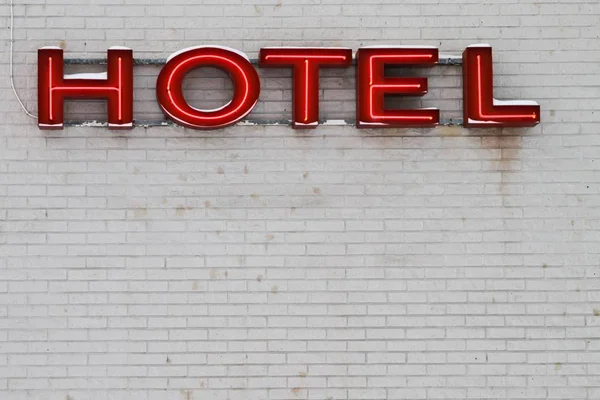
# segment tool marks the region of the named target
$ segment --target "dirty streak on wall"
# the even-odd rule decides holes
[[[8,400],[377,399],[600,398],[600,42],[600,4],[596,1],[429,1],[134,1],[15,1],[15,83],[28,108],[36,110],[36,48],[46,45],[62,45],[66,57],[102,57],[112,44],[133,47],[136,57],[163,57],[185,47],[210,43],[238,48],[254,58],[260,47],[284,45],[357,47],[376,44],[436,45],[442,53],[459,54],[468,44],[488,42],[494,49],[497,98],[538,100],[542,107],[542,124],[532,129],[476,130],[448,127],[426,130],[357,130],[352,127],[324,127],[302,133],[283,126],[239,126],[212,132],[196,132],[174,127],[115,132],[100,128],[73,128],[43,133],[20,109],[5,78],[0,81],[0,396]],[[321,117],[335,119],[354,117],[354,69],[323,72]],[[446,118],[461,116],[460,67],[438,67],[426,73],[432,90],[421,102],[441,108]],[[264,90],[253,117],[290,118],[290,71],[261,71]],[[227,79],[214,71],[197,71],[186,82],[192,104],[214,106],[227,99]],[[136,117],[160,118],[153,91],[157,68],[136,68]],[[8,77],[9,7],[0,5],[0,76]],[[103,103],[69,103],[67,118],[103,118]],[[92,70],[69,66],[69,72]],[[198,79],[208,73],[220,79]]]

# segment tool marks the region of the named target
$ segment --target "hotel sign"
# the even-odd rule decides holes
[[[245,54],[230,48],[215,46],[199,46],[178,51],[170,56],[158,76],[156,83],[157,100],[166,117],[178,124],[195,129],[216,129],[234,124],[249,114],[259,99],[260,83],[258,73]],[[440,112],[435,108],[409,109],[387,109],[384,105],[384,95],[423,96],[428,92],[428,82],[426,77],[386,77],[383,70],[387,66],[407,66],[432,67],[439,63],[438,49],[434,47],[361,47],[356,54],[356,124],[358,128],[421,127],[433,127],[439,124]],[[48,46],[38,50],[38,104],[40,129],[62,129],[64,122],[64,100],[69,99],[104,99],[108,102],[108,128],[133,128],[133,50],[115,46],[107,51],[107,71],[104,79],[64,75],[63,49]],[[465,127],[530,127],[540,123],[540,106],[532,101],[500,101],[493,97],[492,48],[487,45],[474,45],[466,48],[463,54],[463,111]],[[319,69],[324,68],[347,68],[352,65],[353,55],[350,48],[316,48],[273,47],[260,49],[259,64],[260,68],[290,68],[293,72],[292,127],[300,129],[315,128],[319,120]],[[218,109],[200,109],[190,106],[184,97],[182,85],[185,77],[191,70],[202,67],[215,67],[227,72],[233,83],[233,95],[231,101]]]

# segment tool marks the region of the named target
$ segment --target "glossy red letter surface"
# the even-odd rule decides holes
[[[486,45],[468,46],[463,55],[463,97],[464,127],[529,127],[540,123],[540,107],[534,101],[503,101],[494,99],[493,90],[492,48]]]
[[[292,127],[297,128],[313,128],[318,125],[319,113],[319,67],[347,67],[351,65],[352,59],[352,50],[347,48],[262,48],[260,52],[260,66],[265,67],[293,67],[293,110]]]
[[[167,116],[179,124],[196,129],[212,129],[224,127],[236,123],[249,113],[257,102],[260,91],[260,83],[258,75],[255,69],[244,55],[233,50],[217,47],[196,47],[179,52],[170,58],[159,74],[157,82],[157,97],[162,109]],[[182,83],[187,73],[195,68],[211,66],[225,70],[233,81],[233,99],[223,107],[212,110],[205,110],[197,109],[189,105],[183,96]]]
[[[439,121],[439,110],[435,109],[393,110],[386,110],[384,106],[384,94],[421,96],[427,93],[428,87],[426,78],[413,78],[385,77],[384,72],[385,65],[410,65],[433,66],[438,62],[438,50],[434,48],[417,48],[395,47],[379,48],[360,48],[357,53],[357,127],[361,128],[384,127],[428,127],[437,125]]]
[[[43,48],[38,50],[38,125],[40,129],[62,129],[64,121],[64,99],[108,99],[108,118],[109,128],[132,128],[133,118],[133,55],[131,49],[117,48],[107,50],[107,79],[90,79],[78,77],[73,74],[73,79],[63,75],[63,50],[59,48]]]

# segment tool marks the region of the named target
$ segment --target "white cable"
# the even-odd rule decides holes
[[[9,55],[10,75],[11,86],[14,94],[22,109],[29,117],[37,119],[38,117],[29,111],[28,111],[26,107],[19,96],[15,87],[14,81],[13,68],[13,60],[14,26],[14,19],[13,0],[9,0],[10,12],[10,51]]]

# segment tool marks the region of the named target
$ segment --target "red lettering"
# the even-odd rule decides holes
[[[38,50],[38,125],[40,129],[62,129],[64,121],[64,99],[106,99],[108,103],[108,120],[109,128],[124,128],[131,129],[133,121],[133,52],[129,49],[108,49],[107,54],[107,79],[88,79],[75,77],[71,79],[63,74],[63,50],[58,48],[43,48]]]
[[[260,67],[291,67],[293,71],[293,110],[292,127],[297,128],[314,128],[318,125],[319,115],[319,67],[340,67],[344,68],[350,66],[352,61],[352,50],[348,48],[262,48],[260,52]]]
[[[236,123],[249,113],[255,105],[258,99],[260,91],[260,82],[257,72],[245,56],[232,50],[218,47],[198,47],[179,52],[168,61],[159,74],[157,82],[157,97],[160,105],[167,117],[182,125],[195,129],[211,129],[224,127]],[[234,93],[231,101],[223,107],[212,110],[205,110],[197,109],[189,105],[183,95],[182,84],[186,74],[193,69],[208,66],[219,68],[227,72],[232,80]]]
[[[360,48],[357,53],[357,127],[361,128],[410,127],[430,127],[439,124],[439,109],[386,110],[384,106],[384,94],[421,96],[427,93],[428,87],[426,78],[411,78],[385,77],[384,71],[385,65],[411,65],[434,66],[438,61],[438,50],[434,48],[404,48],[400,47],[380,48]]]
[[[503,101],[494,99],[493,90],[492,47],[479,45],[468,47],[463,53],[463,107],[464,119],[463,126],[468,127],[527,127],[534,126],[540,122],[540,106],[531,101]]]
[[[232,49],[215,46],[200,46],[183,50],[172,55],[159,73],[156,91],[158,102],[166,116],[177,123],[193,129],[216,129],[235,124],[251,112],[260,95],[260,81],[257,72],[244,54]],[[72,99],[102,99],[107,100],[108,128],[133,128],[133,51],[125,48],[110,48],[107,53],[107,72],[99,74],[78,74],[64,75],[63,49],[46,47],[38,50],[38,108],[40,129],[62,129],[64,125],[64,101]],[[439,123],[440,111],[436,108],[406,109],[391,109],[385,106],[386,96],[424,96],[428,90],[427,77],[398,77],[386,76],[385,69],[389,66],[417,66],[432,67],[439,62],[438,49],[433,47],[374,47],[359,48],[356,54],[356,123],[359,128],[412,127],[433,127]],[[463,51],[463,110],[465,127],[531,127],[540,123],[540,107],[535,101],[504,101],[495,99],[493,95],[492,48],[487,45],[473,45]],[[271,68],[291,68],[293,73],[292,127],[301,129],[316,128],[319,120],[319,73],[321,68],[346,68],[352,64],[352,50],[348,48],[312,48],[279,47],[260,49],[259,66]],[[209,66],[219,68],[228,73],[233,83],[233,96],[230,102],[217,109],[198,109],[188,104],[183,95],[182,83],[187,73],[194,69]]]

